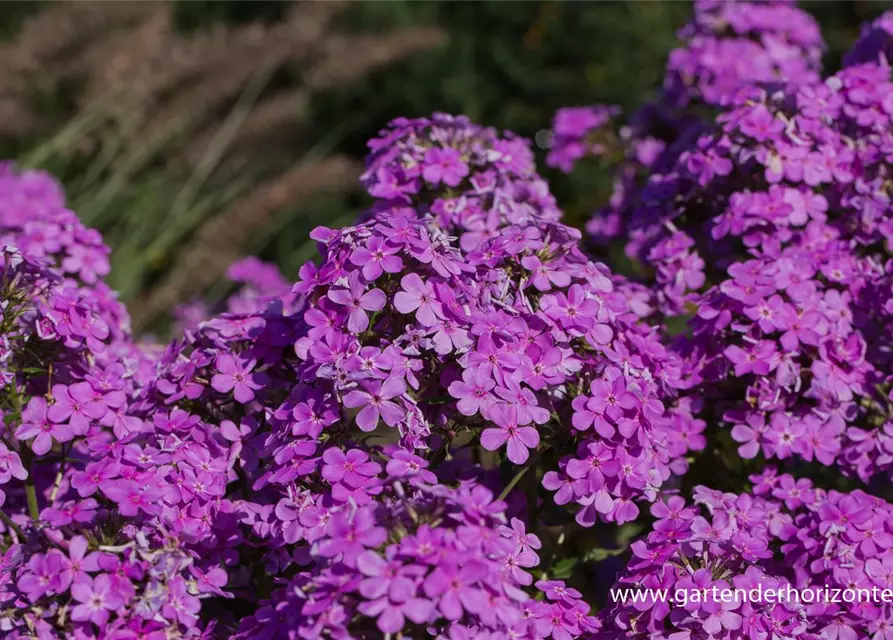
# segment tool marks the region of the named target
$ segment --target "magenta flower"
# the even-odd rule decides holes
[[[53,386],[52,393],[55,403],[47,410],[47,416],[52,422],[62,423],[67,421],[74,435],[81,435],[85,434],[94,420],[98,420],[104,417],[108,409],[101,400],[97,400],[89,383],[81,382],[69,386],[58,384]]]
[[[47,403],[43,397],[37,396],[32,398],[22,413],[22,423],[17,429],[15,433],[17,439],[22,440],[34,438],[31,445],[32,451],[37,455],[44,455],[51,449],[53,439],[59,442],[69,442],[75,435],[73,429],[67,424],[60,424],[49,421]]]
[[[517,382],[507,379],[507,386],[497,388],[496,393],[506,402],[514,406],[517,410],[519,423],[525,425],[532,423],[541,424],[546,424],[550,418],[549,410],[540,406],[535,395],[530,389],[520,386]]]
[[[396,426],[404,417],[407,411],[391,399],[401,396],[406,390],[405,382],[398,378],[389,378],[383,382],[376,380],[365,380],[360,383],[360,389],[354,390],[346,394],[343,400],[344,405],[349,408],[363,407],[357,415],[356,420],[358,427],[364,431],[373,431],[381,418],[389,426]]]
[[[319,396],[308,396],[305,402],[298,403],[292,411],[292,416],[295,421],[292,427],[292,435],[307,435],[312,438],[317,438],[325,427],[332,425],[337,421],[337,413],[332,405],[323,401]]]
[[[19,455],[15,451],[11,451],[5,444],[0,443],[0,484],[6,484],[13,477],[23,481],[28,477],[28,473],[23,466]]]
[[[442,304],[436,299],[434,287],[429,283],[424,282],[417,273],[410,273],[401,279],[402,290],[394,296],[394,306],[400,313],[409,314],[414,312],[419,323],[427,327],[434,326],[443,316]]]
[[[614,435],[616,431],[613,425],[604,418],[597,402],[593,399],[582,395],[575,398],[572,403],[572,407],[574,411],[572,418],[572,425],[577,429],[584,432],[594,425],[596,433],[605,438],[610,438]]]
[[[893,589],[893,555],[888,553],[879,558],[872,558],[867,560],[865,569],[866,573],[880,589]],[[881,533],[885,543],[889,544],[893,542],[888,534]]]
[[[424,159],[425,163],[422,174],[423,178],[429,183],[436,184],[442,182],[451,187],[455,187],[459,185],[464,177],[468,175],[469,169],[457,150],[452,148],[431,148],[426,151]]]
[[[112,611],[117,611],[125,604],[125,600],[113,587],[110,577],[104,573],[92,580],[88,576],[85,580],[74,583],[71,588],[71,595],[79,604],[75,605],[71,612],[72,620],[80,622],[91,622],[100,626],[104,625],[108,620]]]
[[[168,586],[167,593],[168,596],[167,601],[162,608],[162,613],[167,619],[191,626],[196,622],[201,606],[199,599],[190,593],[186,582],[183,578],[178,576],[172,580]]]
[[[442,563],[425,579],[423,586],[425,594],[436,601],[438,608],[445,618],[454,622],[462,618],[464,610],[472,614],[480,612],[485,603],[484,593],[475,585],[486,580],[488,572],[486,565],[478,561],[470,561],[460,568],[455,560],[447,560]]]
[[[561,288],[566,287],[571,284],[571,279],[569,275],[559,269],[552,268],[549,264],[544,264],[537,256],[526,256],[521,261],[522,266],[526,269],[531,272],[530,281],[536,289],[543,292],[548,291],[554,287]]]
[[[578,284],[573,284],[566,294],[560,292],[546,296],[542,300],[543,310],[548,317],[552,319],[564,329],[583,332],[596,328],[596,323],[595,319],[600,309],[599,301],[587,296],[583,287]]]
[[[494,380],[481,368],[463,370],[462,381],[453,381],[449,386],[448,391],[451,396],[458,399],[457,406],[460,413],[467,416],[472,416],[481,411],[485,411],[495,400],[491,392],[495,385]]]
[[[625,380],[621,375],[611,382],[604,380],[595,380],[590,384],[591,401],[586,405],[597,413],[602,413],[616,422],[624,416],[624,410],[631,410],[637,408],[640,403],[637,397],[627,389]]]
[[[60,574],[61,588],[66,589],[73,583],[89,581],[88,573],[98,572],[100,568],[98,562],[100,554],[96,552],[87,553],[88,544],[85,537],[79,535],[73,537],[69,543],[69,556],[61,559],[62,570]]]
[[[738,448],[739,455],[746,459],[751,459],[757,456],[761,445],[765,440],[768,427],[765,422],[765,416],[762,414],[753,414],[747,417],[746,424],[737,424],[732,428],[731,435],[733,439],[742,445]]]
[[[476,349],[468,354],[467,364],[468,368],[479,368],[484,373],[503,385],[508,386],[506,379],[510,376],[510,372],[515,371],[520,364],[521,360],[519,356],[505,348],[501,348],[497,346],[491,336],[485,335],[480,338]]]
[[[365,279],[371,282],[378,278],[383,273],[398,273],[403,267],[402,259],[396,255],[399,251],[399,247],[389,245],[381,236],[374,236],[367,241],[366,245],[354,249],[350,257],[351,264],[362,267],[362,274]]]
[[[513,405],[503,404],[497,404],[490,408],[490,419],[500,427],[485,429],[481,435],[481,443],[484,448],[490,451],[495,451],[507,443],[507,456],[510,461],[516,464],[522,464],[527,461],[529,454],[528,449],[534,449],[539,445],[540,439],[536,428],[527,426],[519,426],[517,409]]]
[[[323,456],[324,463],[322,470],[322,476],[332,484],[342,482],[353,488],[361,487],[380,472],[382,466],[370,460],[368,454],[358,449],[352,449],[346,452],[334,447],[326,450]]]
[[[778,365],[778,355],[774,341],[764,340],[746,350],[736,345],[730,345],[722,352],[733,365],[736,376],[742,376],[748,373],[753,373],[757,375],[766,375]]]
[[[220,393],[228,393],[232,391],[236,400],[243,404],[250,402],[255,398],[255,392],[265,386],[268,382],[268,376],[264,373],[252,372],[257,360],[252,359],[247,361],[225,352],[216,358],[215,365],[219,373],[215,374],[211,380],[211,386]]]
[[[784,123],[776,118],[767,108],[761,105],[750,112],[746,118],[739,124],[742,132],[760,142],[766,141],[776,136],[785,129]]]
[[[150,515],[160,513],[161,509],[159,502],[163,495],[161,490],[148,484],[142,486],[133,481],[114,480],[100,486],[105,496],[116,503],[121,514],[125,516],[136,516],[140,510]]]
[[[523,521],[517,518],[512,518],[510,522],[511,526],[501,525],[498,530],[500,534],[512,541],[518,548],[525,550],[541,549],[541,542],[535,535],[527,533],[526,527]]]
[[[31,602],[35,602],[44,596],[62,592],[61,580],[62,560],[63,556],[59,553],[51,554],[38,554],[32,556],[27,564],[27,571],[22,574],[17,583],[17,587],[22,591]]]
[[[96,512],[98,508],[98,503],[91,498],[74,501],[74,500],[64,502],[53,508],[46,508],[41,512],[41,516],[46,522],[55,527],[61,527],[69,525],[73,523],[84,524],[92,522],[96,516]]]
[[[334,515],[328,525],[327,532],[329,537],[319,545],[319,552],[322,556],[331,558],[341,554],[344,562],[351,567],[356,566],[358,557],[364,552],[366,548],[376,547],[385,542],[387,538],[387,530],[377,525],[372,507],[361,507],[352,513],[348,510],[343,510]]]
[[[359,334],[365,331],[369,326],[369,318],[365,311],[378,311],[384,308],[387,299],[384,292],[379,289],[372,289],[366,293],[365,286],[360,282],[358,273],[352,272],[348,280],[348,288],[342,289],[329,289],[328,298],[335,303],[347,307],[349,311],[347,327],[351,333]]]
[[[359,583],[359,591],[368,601],[360,605],[359,611],[365,615],[378,618],[377,625],[383,633],[396,633],[404,627],[406,617],[418,624],[426,622],[433,611],[433,603],[429,600],[416,597],[416,583],[419,577],[425,573],[425,568],[418,565],[405,565],[392,559],[392,552],[387,561],[373,551],[366,551],[357,558],[357,568],[366,577]]]
[[[104,459],[88,464],[83,472],[76,472],[72,477],[71,483],[73,488],[77,490],[78,494],[83,498],[91,495],[97,491],[101,485],[105,485],[110,484],[110,481],[120,475],[120,467],[117,463],[108,459]]]
[[[435,474],[427,470],[429,463],[427,460],[402,449],[396,451],[388,462],[386,468],[387,473],[391,476],[399,478],[410,478],[411,484],[415,481],[424,482],[431,484],[436,484],[437,478]]]

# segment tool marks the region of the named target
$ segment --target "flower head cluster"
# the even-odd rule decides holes
[[[714,101],[708,88],[699,89],[699,100],[722,107],[713,124],[701,121],[670,142],[657,160],[637,163],[652,170],[647,180],[625,178],[628,168],[621,167],[611,237],[626,236],[627,252],[652,269],[653,307],[669,315],[694,313],[692,338],[685,340],[686,374],[703,394],[707,419],[730,425],[743,457],[798,458],[837,466],[864,479],[893,469],[888,421],[890,319],[884,307],[891,292],[883,245],[891,241],[889,170],[893,137],[893,85],[886,59],[878,52],[866,62],[855,61],[828,79],[791,71],[777,86],[731,71],[727,74],[735,90]],[[711,12],[723,12],[730,28],[790,29],[802,45],[815,39],[802,15],[789,5],[699,4],[695,22],[709,24]],[[854,51],[863,50],[888,20],[885,15],[869,29]],[[630,141],[632,155],[651,139],[637,129]],[[603,236],[606,217],[600,213],[591,229]],[[763,13],[791,14],[788,20],[762,20]]]
[[[594,106],[596,107],[570,107],[561,109],[556,113],[552,126],[552,136],[550,148],[546,161],[549,166],[556,167],[565,172],[570,172],[576,162],[585,156],[599,156],[606,153],[605,141],[598,138],[605,136],[606,128],[619,113],[617,107]]]
[[[384,469],[355,448],[346,454],[335,448],[326,451],[323,473],[334,483],[354,484],[353,474],[363,475],[365,483],[382,474],[378,489],[383,500],[361,506],[354,503],[338,504],[296,495],[280,500],[275,512],[288,523],[287,538],[308,541],[311,563],[286,582],[254,615],[244,620],[236,638],[253,638],[291,630],[300,638],[337,637],[349,634],[359,637],[422,631],[436,638],[466,638],[489,634],[509,638],[561,638],[588,635],[598,627],[578,593],[558,591],[564,583],[536,582],[527,570],[539,564],[540,541],[516,518],[506,518],[507,503],[497,500],[487,487],[470,478],[458,489],[429,483],[423,460],[396,449]],[[549,601],[537,601],[526,594],[527,587],[549,597]]]
[[[879,593],[890,588],[893,530],[890,525],[893,506],[860,491],[845,493],[815,489],[808,480],[798,480],[770,469],[754,478],[754,493],[731,494],[700,487],[694,489],[695,507],[676,495],[651,507],[656,521],[646,538],[633,543],[630,561],[614,588],[636,588],[649,597],[618,602],[598,615],[604,626],[599,637],[657,638],[704,637],[732,640],[766,636],[809,638],[884,638],[893,623],[893,614],[880,597],[841,597],[844,589],[862,590],[862,594]],[[656,595],[659,589],[674,597],[674,602]]]
[[[471,251],[496,235],[504,225],[532,226],[558,220],[561,214],[546,182],[537,175],[529,141],[509,133],[503,134],[470,122],[466,117],[435,113],[431,118],[397,119],[375,139],[368,142],[371,150],[363,180],[369,193],[377,202],[374,213],[384,210],[407,211],[417,215],[431,214],[444,232],[457,236],[462,251]],[[381,268],[386,269],[382,257]]]
[[[893,61],[893,12],[887,11],[870,24],[864,26],[859,38],[845,57],[843,66],[852,66],[868,62],[873,63],[882,58],[889,62]]]
[[[130,343],[126,312],[99,278],[108,271],[108,250],[94,231],[84,228],[64,204],[56,183],[43,173],[17,173],[7,167],[1,178],[0,232],[5,244],[2,255],[2,333],[4,373],[0,401],[7,426],[0,445],[0,503],[3,509],[4,552],[0,588],[4,637],[94,637],[94,628],[112,635],[166,629],[186,635],[198,629],[198,587],[192,582],[201,572],[193,554],[180,547],[180,539],[147,517],[159,512],[164,483],[151,472],[153,457],[171,463],[171,444],[143,453],[134,435],[148,428],[129,404],[141,385],[150,376],[152,351]],[[219,580],[218,571],[210,564],[211,580]]]
[[[891,640],[893,609],[876,603],[627,600],[592,609],[574,572],[599,557],[598,540],[632,536],[618,587],[672,590],[893,587],[893,505],[854,487],[892,474],[893,462],[893,263],[884,254],[893,239],[889,168],[893,159],[893,96],[884,17],[866,30],[843,70],[823,81],[817,74],[821,43],[812,21],[787,3],[702,3],[686,33],[690,44],[671,58],[661,108],[647,107],[615,135],[612,109],[573,108],[559,112],[550,163],[567,170],[584,155],[624,152],[608,211],[589,227],[602,239],[620,239],[647,268],[638,280],[620,277],[582,251],[579,232],[566,226],[525,140],[446,115],[393,121],[373,142],[363,183],[375,203],[354,226],[312,231],[320,256],[302,267],[294,284],[258,259],[239,261],[227,275],[240,286],[216,314],[200,304],[181,310],[182,335],[164,347],[133,342],[124,308],[104,282],[110,250],[65,207],[59,186],[45,174],[0,168],[0,576],[0,632],[11,639],[334,638],[745,640]],[[849,492],[819,490],[812,481],[767,469],[744,485],[761,456],[808,474],[812,462],[843,473]],[[721,463],[724,480],[741,482],[741,494],[696,488],[693,506],[676,494]],[[686,330],[671,342],[661,322],[685,314]]]
[[[291,295],[291,285],[276,266],[254,257],[249,257],[235,262],[227,269],[226,278],[237,286],[235,291],[220,305],[220,309],[208,305],[204,300],[198,299],[174,307],[173,314],[176,329],[180,332],[196,329],[200,323],[211,318],[215,311],[225,311],[233,313],[248,313],[262,310],[270,304],[281,304],[290,310],[298,301]]]
[[[680,31],[680,36],[687,42],[684,47],[674,50],[670,55],[665,79],[663,100],[667,106],[684,107],[692,100],[709,105],[722,105],[733,99],[740,89],[751,86],[782,84],[798,85],[816,82],[824,46],[818,26],[814,19],[788,2],[726,2],[719,0],[700,0],[696,3],[693,21]]]

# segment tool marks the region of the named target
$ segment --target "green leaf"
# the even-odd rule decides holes
[[[576,566],[579,561],[579,558],[573,557],[569,557],[558,560],[554,563],[549,573],[551,579],[566,580],[572,575]]]

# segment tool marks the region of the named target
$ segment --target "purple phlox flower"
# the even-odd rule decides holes
[[[78,494],[83,498],[91,495],[97,491],[101,486],[111,481],[120,475],[120,468],[117,462],[107,459],[103,459],[96,462],[89,463],[82,472],[77,472],[72,476],[71,483],[72,487],[77,490]]]
[[[510,522],[511,527],[501,525],[498,530],[505,537],[512,541],[517,547],[528,550],[540,549],[542,545],[539,539],[536,535],[527,533],[525,523],[517,518],[512,518]]]
[[[226,571],[220,567],[214,567],[204,572],[193,564],[189,569],[191,574],[195,579],[196,585],[200,593],[207,594],[213,593],[218,596],[228,598],[234,598],[233,594],[223,590],[229,580]]]
[[[467,164],[463,162],[460,153],[454,148],[438,148],[432,147],[425,152],[422,176],[427,182],[434,184],[442,182],[448,186],[455,187],[459,185],[464,177],[468,175],[469,170]]]
[[[43,397],[37,396],[31,398],[27,406],[22,412],[22,423],[16,430],[15,434],[17,439],[22,440],[33,438],[31,446],[33,453],[39,456],[45,454],[51,449],[53,440],[60,442],[68,442],[75,436],[73,429],[67,424],[52,423],[48,418],[47,403]]]
[[[487,375],[493,378],[497,383],[507,386],[507,378],[510,374],[518,369],[521,364],[522,360],[518,354],[511,351],[505,346],[498,346],[490,335],[482,335],[478,341],[477,348],[469,353],[467,359],[467,368],[479,368]]]
[[[381,236],[373,236],[367,242],[365,246],[360,246],[353,250],[350,257],[351,263],[362,268],[362,275],[368,281],[373,281],[384,273],[399,273],[403,266],[403,262],[397,254],[401,251],[399,247],[389,245]]]
[[[394,452],[387,464],[386,471],[390,476],[398,478],[409,478],[413,481],[425,482],[434,485],[437,481],[437,476],[426,468],[430,465],[428,461],[406,450],[400,449]]]
[[[113,480],[99,486],[103,494],[118,505],[119,512],[125,516],[136,516],[141,510],[149,515],[161,513],[160,501],[163,495],[161,490],[148,484],[142,486],[135,481]]]
[[[295,421],[292,427],[292,434],[297,436],[306,435],[312,438],[317,438],[324,429],[338,421],[338,416],[334,406],[320,397],[311,395],[305,401],[297,403],[292,412],[292,416]]]
[[[354,376],[358,379],[369,377],[373,377],[383,379],[389,377],[389,372],[393,365],[393,360],[391,354],[376,347],[363,347],[356,353],[349,357],[345,363],[345,368],[351,371]]]
[[[864,523],[873,516],[869,513],[855,496],[845,495],[835,502],[828,501],[822,504],[818,510],[822,520],[820,531],[822,535],[830,535],[845,532],[850,528]]]
[[[352,272],[348,278],[348,288],[330,289],[327,295],[331,301],[346,307],[349,311],[347,328],[351,333],[359,334],[365,331],[369,326],[369,318],[366,311],[379,311],[384,308],[387,298],[383,291],[377,288],[366,291],[365,285],[361,283],[357,272]]]
[[[589,491],[594,492],[605,492],[599,499],[611,503],[610,499],[605,490],[606,478],[614,478],[621,472],[621,460],[617,452],[606,446],[601,442],[590,442],[584,450],[586,457],[581,459],[575,457],[567,461],[566,472],[569,477],[579,480],[586,480]],[[609,509],[610,505],[604,505]]]
[[[394,306],[400,313],[409,314],[414,312],[419,323],[427,327],[432,327],[445,317],[441,303],[437,298],[434,287],[430,282],[424,282],[417,273],[409,273],[401,279],[401,291],[397,292],[394,298]]]
[[[360,382],[360,388],[347,393],[343,400],[345,406],[349,408],[363,407],[357,415],[356,420],[358,427],[364,431],[373,431],[381,418],[389,426],[395,426],[406,416],[406,410],[392,399],[403,395],[406,391],[405,383],[400,378],[390,378],[382,382],[378,380],[365,380]]]
[[[381,471],[381,465],[371,461],[367,453],[358,449],[351,449],[345,453],[341,449],[332,447],[324,452],[323,457],[322,477],[333,484],[341,482],[353,488],[361,487]]]
[[[69,386],[58,384],[53,386],[52,393],[55,403],[47,409],[47,418],[56,423],[61,423],[67,421],[75,435],[82,435],[86,433],[92,421],[103,418],[108,409],[105,403],[95,397],[93,389],[89,383],[81,382]]]
[[[74,583],[71,588],[71,595],[79,604],[73,607],[71,614],[72,620],[80,622],[88,621],[100,626],[104,625],[109,620],[110,612],[119,610],[125,603],[125,598],[114,589],[110,577],[105,574],[101,574],[94,579],[87,579]]]
[[[451,396],[458,399],[457,406],[460,413],[467,416],[472,416],[479,412],[484,413],[495,400],[491,390],[497,385],[482,367],[471,369],[465,369],[462,374],[462,380],[452,382],[449,386],[448,391]]]
[[[571,640],[579,635],[579,630],[573,612],[560,603],[539,602],[535,607],[535,628],[538,637],[546,638],[550,637],[554,640]]]
[[[571,278],[565,271],[551,267],[548,263],[543,263],[537,256],[527,256],[521,259],[522,266],[526,269],[531,272],[530,281],[537,290],[542,291],[548,291],[553,287],[561,288],[569,286],[571,282]]]
[[[756,105],[739,124],[741,131],[759,142],[763,142],[779,135],[785,129],[785,125],[781,120],[776,118],[764,105]]]
[[[569,503],[575,497],[575,486],[583,484],[581,481],[572,479],[565,474],[554,471],[549,471],[544,474],[542,482],[544,488],[555,493],[554,499],[555,503],[561,505]]]
[[[517,409],[519,422],[524,425],[532,423],[545,424],[551,419],[549,410],[539,406],[535,395],[531,390],[523,387],[511,380],[506,380],[507,386],[496,387],[496,393],[505,401]]]
[[[227,352],[216,357],[215,365],[218,373],[211,378],[211,386],[220,393],[228,393],[232,391],[236,400],[243,404],[250,402],[255,398],[255,392],[265,386],[269,380],[267,374],[262,372],[252,372],[257,362],[253,359],[245,360],[238,356],[235,357]]]
[[[527,426],[519,426],[517,409],[511,405],[499,403],[490,408],[489,415],[490,419],[497,424],[498,428],[486,428],[481,435],[481,444],[486,450],[495,451],[505,444],[507,448],[507,456],[510,461],[516,464],[522,464],[527,461],[529,454],[528,449],[534,449],[539,445],[540,439],[536,428]]]
[[[418,624],[422,624],[428,620],[433,612],[434,605],[430,600],[416,597],[418,578],[426,572],[424,567],[417,565],[405,565],[394,559],[396,547],[389,547],[386,559],[371,551],[366,551],[357,558],[357,568],[366,577],[359,583],[359,593],[368,600],[357,609],[365,615],[378,616],[377,625],[383,633],[396,633],[404,627],[406,617]]]
[[[456,621],[462,618],[463,610],[473,614],[478,613],[484,605],[484,593],[477,585],[486,581],[489,572],[486,565],[476,560],[471,560],[460,567],[454,560],[445,560],[428,575],[423,584],[425,594],[437,602],[437,606],[444,617],[451,621]]]
[[[71,525],[72,523],[83,524],[87,524],[93,521],[97,515],[98,503],[92,498],[66,501],[54,507],[48,507],[41,512],[41,517],[53,527],[61,527]]]
[[[0,484],[6,484],[13,477],[23,481],[28,477],[28,473],[24,467],[17,452],[11,450],[4,444],[0,442]]]
[[[333,515],[326,528],[327,537],[319,543],[318,550],[320,555],[330,558],[342,554],[343,560],[349,567],[355,567],[358,558],[366,548],[376,547],[384,543],[387,538],[387,531],[376,523],[373,507],[361,507],[356,509],[346,506],[337,513]],[[301,522],[305,522],[302,515]]]
[[[200,417],[178,408],[168,413],[157,413],[153,418],[153,423],[156,428],[165,433],[172,433],[177,432],[182,433],[186,433],[198,425],[201,421]]]
[[[708,602],[703,610],[708,614],[703,623],[704,630],[710,635],[720,635],[724,630],[735,631],[742,627],[742,616],[736,611],[742,606],[742,602],[737,602],[733,599],[726,603],[722,599],[709,597]],[[729,589],[728,583],[723,580],[719,580],[714,583],[720,593]]]
[[[62,591],[61,580],[62,560],[64,556],[57,552],[56,553],[36,554],[29,559],[26,570],[20,576],[17,582],[17,586],[32,603],[45,596],[54,594]]]
[[[84,536],[74,536],[69,543],[69,556],[61,559],[62,570],[60,574],[61,590],[67,589],[69,585],[89,579],[88,573],[98,572],[100,568],[98,562],[100,554],[96,552],[87,553],[88,543]]]
[[[594,328],[596,324],[596,317],[600,310],[600,303],[595,299],[587,296],[585,291],[581,285],[573,284],[566,294],[560,292],[555,294],[549,294],[541,300],[542,309],[546,315],[566,330],[583,333]]]
[[[739,455],[746,459],[751,459],[757,456],[761,445],[765,440],[768,429],[766,423],[764,413],[749,414],[745,423],[735,424],[731,432],[732,438],[741,445],[738,449]]]
[[[565,585],[564,581],[558,580],[546,581],[548,580],[540,580],[535,583],[536,588],[543,592],[549,600],[556,601],[565,601],[570,603],[583,597],[581,592]]]
[[[763,340],[749,346],[748,350],[732,344],[722,352],[734,367],[735,375],[740,376],[750,373],[757,375],[766,375],[776,368],[779,361],[775,341]]]
[[[172,622],[178,622],[190,626],[194,625],[197,620],[201,605],[199,599],[189,593],[188,585],[182,577],[177,576],[167,584],[167,601],[162,607],[161,611],[165,618]]]
[[[629,391],[624,376],[619,376],[611,382],[606,380],[595,380],[590,384],[591,401],[586,405],[598,413],[602,413],[616,422],[624,416],[624,410],[636,409],[641,403],[635,394]]]

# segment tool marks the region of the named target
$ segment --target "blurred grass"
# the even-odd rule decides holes
[[[395,116],[423,116],[435,111],[464,113],[478,121],[531,137],[548,126],[556,107],[597,102],[617,104],[630,111],[653,95],[660,83],[667,54],[676,44],[675,32],[691,15],[688,2],[420,2],[397,0],[389,2],[353,2],[336,18],[331,32],[355,37],[435,25],[449,36],[445,45],[399,59],[377,70],[314,91],[303,111],[295,106],[295,122],[301,121],[301,136],[262,143],[224,162],[210,154],[206,165],[164,159],[169,150],[205,145],[224,133],[188,126],[164,138],[147,137],[145,128],[92,123],[90,109],[73,98],[81,86],[76,79],[50,85],[40,77],[30,98],[42,124],[25,135],[11,136],[0,142],[0,152],[51,170],[66,184],[72,205],[87,223],[100,229],[114,250],[111,283],[127,302],[148,298],[175,275],[181,253],[189,251],[199,229],[263,182],[314,154],[363,159],[366,141]],[[257,254],[278,264],[289,277],[315,252],[306,235],[317,224],[335,226],[349,222],[366,201],[356,190],[342,190],[280,205],[264,223],[226,250]],[[174,3],[173,24],[177,34],[200,37],[224,26],[234,30],[255,22],[272,29],[286,18],[295,5],[286,2],[201,0]],[[832,69],[858,33],[860,23],[881,13],[890,3],[860,2],[808,2],[803,6],[820,20],[829,48],[827,64]],[[591,165],[569,177],[545,171],[570,223],[580,225],[610,191],[610,175],[599,165]],[[307,76],[307,67],[291,66],[260,80],[254,73],[232,100],[216,107],[219,126],[235,117],[252,81],[262,84],[253,101],[299,89]],[[51,3],[6,2],[0,37],[10,42],[31,16],[47,10]],[[96,126],[103,132],[102,145],[87,145]],[[226,293],[218,284],[210,288],[212,297]]]

